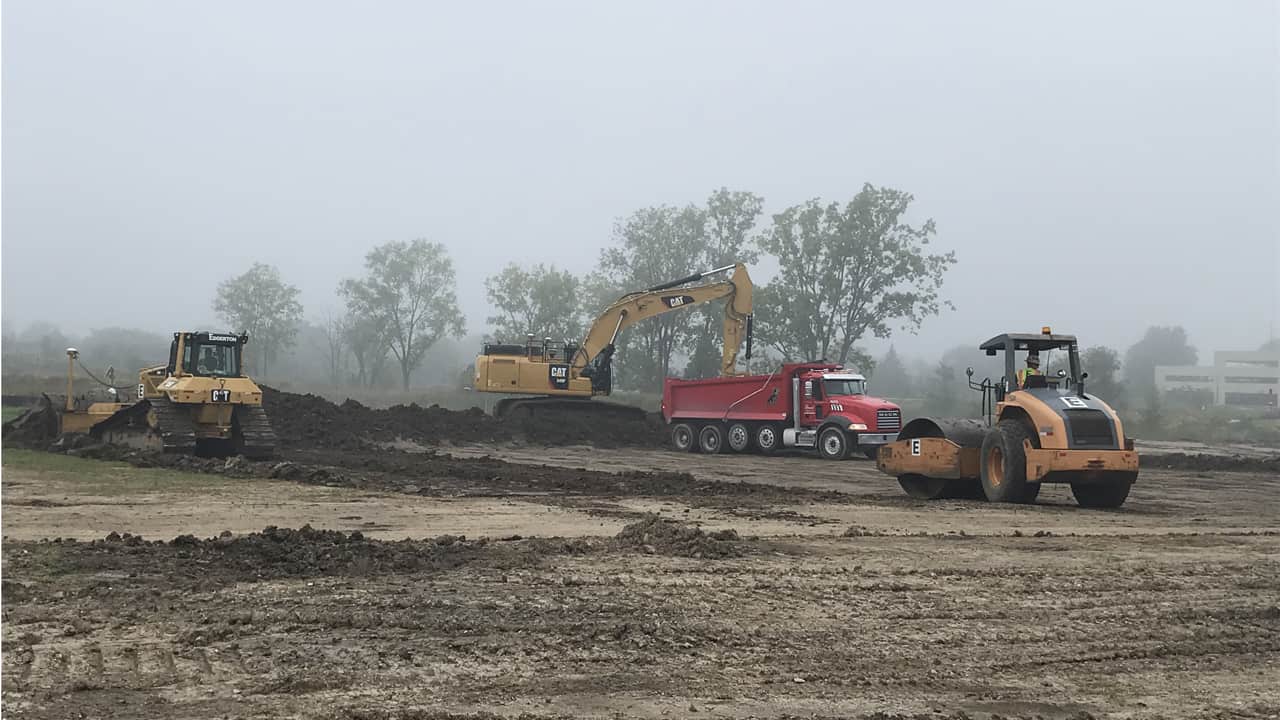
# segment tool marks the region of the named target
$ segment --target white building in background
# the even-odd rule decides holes
[[[1155,371],[1155,386],[1161,391],[1186,390],[1202,390],[1212,392],[1216,405],[1237,405],[1276,406],[1280,395],[1280,352],[1219,351],[1214,353],[1214,364],[1210,366],[1156,366]]]

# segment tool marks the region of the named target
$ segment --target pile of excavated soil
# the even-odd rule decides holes
[[[1140,467],[1146,469],[1162,469],[1204,471],[1247,471],[1280,474],[1280,455],[1268,457],[1250,457],[1235,455],[1221,455],[1205,453],[1177,453],[1147,454],[1140,455]]]
[[[529,538],[517,541],[496,541],[447,535],[419,540],[384,541],[366,538],[358,531],[349,533],[314,529],[308,525],[298,529],[268,527],[257,533],[235,536],[225,531],[221,537],[204,539],[185,534],[168,541],[148,541],[134,535],[111,532],[105,539],[88,542],[61,540],[32,543],[24,560],[39,564],[53,555],[63,572],[134,572],[147,577],[161,576],[179,585],[215,585],[282,578],[436,572],[476,563],[493,568],[504,569],[534,566],[548,556],[590,552],[591,546],[583,540]]]
[[[372,409],[350,399],[339,405],[312,394],[300,395],[264,387],[264,407],[283,446],[299,448],[334,448],[357,449],[371,442],[391,442],[399,440],[429,445],[451,443],[524,441],[530,444],[552,446],[579,444],[603,447],[661,447],[668,433],[659,415],[651,414],[636,418],[597,413],[541,409],[536,415],[498,419],[476,408],[456,412],[436,406],[399,405],[386,409]]]
[[[701,529],[654,515],[648,515],[644,519],[626,526],[614,537],[612,544],[614,548],[640,551],[651,554],[696,558],[714,558],[737,557],[744,554],[738,534],[730,529],[708,533]]]

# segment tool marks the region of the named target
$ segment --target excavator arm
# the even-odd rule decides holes
[[[745,265],[737,264],[695,274],[624,296],[607,308],[594,322],[572,360],[572,374],[592,379],[593,390],[606,393],[611,383],[611,360],[617,335],[636,322],[667,313],[688,308],[715,300],[726,299],[723,327],[723,353],[721,370],[723,375],[737,375],[736,364],[739,348],[745,335],[747,342],[747,357],[750,358],[751,340],[750,336],[753,286]],[[702,285],[684,286],[732,269],[732,276],[726,280]]]

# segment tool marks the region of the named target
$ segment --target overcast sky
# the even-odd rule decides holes
[[[217,283],[259,261],[275,264],[301,291],[309,318],[340,309],[334,290],[340,278],[360,274],[363,255],[376,243],[425,237],[445,243],[454,257],[469,330],[481,331],[488,311],[482,280],[506,262],[551,262],[579,273],[592,269],[615,219],[645,205],[698,202],[718,186],[760,192],[770,213],[813,197],[846,201],[867,181],[913,192],[916,218],[937,221],[937,245],[959,257],[943,288],[957,308],[895,343],[920,354],[1044,324],[1123,349],[1150,324],[1184,324],[1201,351],[1258,346],[1276,322],[1280,268],[1280,17],[1273,2],[723,2],[79,2],[8,0],[3,7],[3,315],[7,328],[45,319],[78,331],[108,324],[164,331],[214,323],[210,303]]]

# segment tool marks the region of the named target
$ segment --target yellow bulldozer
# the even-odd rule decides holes
[[[1004,378],[974,382],[972,368],[967,369],[969,387],[982,393],[984,420],[917,418],[904,425],[896,441],[880,448],[877,459],[879,470],[897,477],[902,488],[914,498],[983,497],[994,502],[1033,503],[1043,483],[1067,483],[1081,507],[1112,508],[1123,505],[1138,474],[1139,457],[1116,412],[1103,400],[1086,392],[1087,373],[1081,367],[1076,337],[1053,333],[1047,326],[1038,334],[1001,334],[979,346],[990,356],[1004,354]],[[1017,352],[1044,354],[1056,351],[1065,353],[1067,366],[1050,375],[1029,374],[1019,383],[1016,372]]]
[[[74,366],[79,356],[77,349],[68,348],[67,397],[65,408],[58,415],[58,434],[85,434],[107,443],[130,446],[154,451],[217,456],[241,455],[259,460],[273,455],[277,438],[262,406],[262,389],[242,371],[243,349],[249,338],[244,334],[199,331],[174,333],[167,364],[140,370],[135,402],[93,402],[79,408],[72,394]],[[110,387],[111,394],[118,397],[117,388]]]
[[[588,409],[611,409],[621,412],[639,410],[625,406],[586,402],[594,396],[608,396],[612,390],[612,360],[618,334],[633,324],[652,317],[721,299],[725,299],[724,344],[721,372],[725,375],[739,374],[736,368],[739,347],[746,338],[746,358],[751,358],[752,306],[752,282],[744,265],[739,263],[698,273],[622,296],[597,317],[581,343],[555,342],[548,338],[538,341],[530,334],[526,344],[486,344],[475,362],[474,387],[476,391],[533,397],[504,398],[495,406],[495,415],[504,416],[518,410],[530,411],[542,407],[582,406]],[[726,280],[695,285],[709,277],[731,271],[732,275]]]

